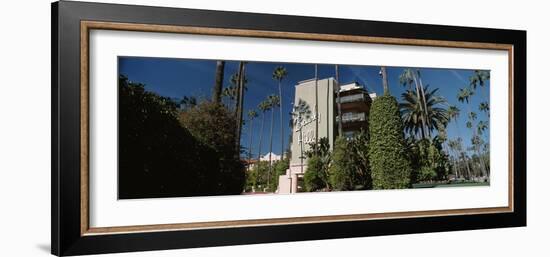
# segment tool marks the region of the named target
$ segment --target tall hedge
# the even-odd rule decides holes
[[[372,104],[369,117],[369,131],[370,135],[369,152],[373,189],[390,189],[409,188],[411,183],[410,178],[412,169],[407,153],[403,129],[403,124],[401,119],[397,100],[392,96],[387,94],[375,99]]]
[[[119,76],[119,83],[119,182],[119,198],[123,199],[212,195],[220,194],[217,181],[213,178],[219,169],[218,159],[214,151],[197,140],[188,129],[181,126],[178,120],[178,110],[175,103],[169,99],[158,95],[153,92],[147,91],[144,84],[130,82],[126,76]]]

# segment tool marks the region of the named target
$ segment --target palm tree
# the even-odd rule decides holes
[[[304,165],[303,162],[305,158],[304,156],[303,141],[303,128],[310,119],[311,115],[311,111],[309,106],[306,102],[301,99],[300,98],[298,104],[293,107],[292,115],[293,117],[293,126],[299,129],[299,141],[300,149],[301,173],[303,174],[304,171],[303,168]]]
[[[268,103],[270,107],[271,111],[271,121],[270,136],[269,157],[269,166],[268,181],[267,186],[269,189],[270,185],[270,180],[272,172],[273,165],[272,164],[272,155],[273,135],[274,114],[273,108],[274,108],[280,105],[280,100],[278,96],[274,95],[270,95],[269,97],[268,95]]]
[[[475,133],[471,140],[472,146],[472,147],[478,156],[480,164],[481,170],[481,174],[482,172],[483,176],[487,176],[488,174],[486,170],[485,162],[482,157],[481,152],[481,147],[484,143],[480,136],[476,134]]]
[[[484,144],[484,143],[480,136],[488,129],[489,125],[488,121],[479,121],[477,125],[477,131],[479,139],[479,140],[475,141],[479,144],[475,145],[477,149],[481,164],[483,168],[484,173],[487,177],[489,174],[488,170],[487,172],[487,167],[485,163],[485,161],[481,155],[481,151],[480,153],[481,148]]]
[[[480,122],[476,128],[473,127],[473,123],[477,118],[477,114],[474,112],[470,112],[468,116],[468,120],[466,124],[466,127],[473,130],[473,133],[471,142],[472,142],[473,149],[478,156],[482,173],[485,177],[487,174],[484,161],[481,157],[480,150],[481,143],[480,142],[481,138],[479,137],[478,132],[479,131],[483,132],[488,126],[489,125],[484,122]]]
[[[239,158],[240,156],[240,142],[242,129],[243,117],[244,90],[245,85],[245,62],[241,61],[239,65],[237,89],[237,98],[235,111],[236,113],[236,143],[235,141],[236,157]]]
[[[478,109],[483,112],[487,114],[488,118],[490,116],[489,111],[489,104],[486,102],[481,102],[479,105]]]
[[[224,73],[225,61],[216,61],[215,83],[213,89],[212,98],[212,102],[216,103],[220,103],[221,99],[222,89],[222,85],[224,77]]]
[[[459,91],[458,96],[457,94],[457,99],[462,103],[466,102],[466,104],[469,104],[470,97],[473,96],[474,93],[473,92],[470,88],[466,87],[467,88],[461,88]]]
[[[318,119],[319,115],[318,108],[318,65],[316,64],[314,65],[315,69],[315,111],[315,119]],[[319,123],[317,120],[315,123],[315,143],[316,145],[319,141],[318,135],[319,133]]]
[[[236,98],[236,86],[231,85],[229,86],[224,88],[221,93],[222,99],[227,99],[227,108],[228,110],[232,110],[233,102]]]
[[[489,71],[479,70],[475,70],[473,74],[470,77],[470,87],[474,90],[476,90],[478,85],[480,88],[484,88],[486,84],[486,81],[490,80],[490,73]],[[484,90],[481,90],[484,97],[486,99],[488,98]]]
[[[240,77],[241,79],[240,73],[242,72],[243,73],[242,80],[243,78],[242,84],[243,94],[248,89],[247,85],[248,81],[246,74],[244,74],[245,66],[243,62],[243,67],[239,66],[239,72],[236,72],[238,73],[232,75],[230,81],[231,86],[229,87],[232,91],[233,97],[235,101],[233,104],[234,105],[235,115],[237,116],[238,112],[236,111],[238,110],[241,103],[240,99],[241,82]],[[242,71],[240,70],[242,67]]]
[[[457,156],[454,159],[453,167],[455,171],[455,177],[457,180],[459,176],[458,171],[459,173],[458,166],[458,157],[459,155],[457,154],[459,146],[458,145],[458,140],[450,140],[448,141],[448,145],[449,149],[453,152],[453,155]]]
[[[261,111],[262,115],[262,119],[259,142],[258,151],[258,164],[259,166],[261,156],[261,152],[262,142],[265,120],[265,113],[271,109],[270,104],[269,104],[267,99],[263,101],[258,105],[258,109]]]
[[[466,123],[466,127],[468,128],[472,128],[472,118],[477,118],[477,114],[471,112],[471,108],[470,107],[469,102],[471,98],[474,94],[470,87],[466,87],[459,89],[457,96],[458,102],[465,103],[468,110],[468,120]]]
[[[256,110],[249,110],[248,112],[249,130],[249,141],[248,154],[248,158],[249,166],[252,158],[252,147],[253,129],[253,120],[258,117],[258,112],[257,114]]]
[[[343,135],[342,120],[341,104],[340,97],[340,89],[339,72],[338,65],[335,65],[335,77],[337,84],[338,82],[337,95],[337,103],[338,121],[338,135],[341,136]]]
[[[436,130],[439,128],[445,127],[449,121],[449,117],[446,109],[442,107],[448,102],[445,99],[437,94],[438,88],[430,91],[427,87],[424,91],[427,92],[424,97],[426,100],[426,111],[422,111],[422,105],[421,100],[411,90],[407,90],[402,95],[403,102],[400,103],[401,112],[406,132],[410,133],[411,136],[420,136],[420,138],[425,138],[426,134],[431,134],[431,131]],[[422,121],[426,121],[427,126],[423,126]]]
[[[458,122],[457,120],[460,114],[460,109],[457,107],[453,105],[454,106],[449,106],[448,110],[447,111],[447,115],[449,118],[449,120],[454,120],[456,124]]]
[[[182,100],[179,102],[180,106],[180,108],[184,110],[190,108],[194,107],[196,106],[198,102],[196,98],[197,97],[191,96],[190,97],[184,96]]]
[[[420,91],[422,98],[424,110],[426,113],[427,116],[428,114],[428,108],[426,99],[425,88],[422,81],[421,74],[419,69],[416,69],[416,74],[415,72],[416,78],[420,87]],[[428,119],[427,124],[429,127],[429,121]],[[429,133],[432,131],[428,130]]]
[[[416,73],[411,69],[404,69],[403,73],[399,76],[399,80],[402,85],[406,86],[410,89],[414,84],[416,95],[417,101],[419,104],[418,109],[419,107],[419,113],[421,114],[418,118],[424,128],[420,131],[423,133],[421,137],[424,138],[430,138],[430,136],[424,133],[428,133],[426,116],[427,116],[424,96],[421,93],[420,88],[421,86],[418,80]]]
[[[463,151],[462,140],[461,136],[450,142],[451,147],[456,151],[457,157],[457,161],[462,161],[463,164],[465,164],[467,173],[466,172],[466,177],[469,179],[471,175],[471,173],[467,158],[467,157]]]
[[[488,129],[488,122],[486,121],[480,121],[477,126],[478,134],[482,135],[484,131]]]
[[[447,116],[449,117],[449,121],[453,120],[455,124],[455,126],[457,133],[460,137],[460,131],[458,125],[458,118],[460,115],[460,109],[456,106],[452,105],[454,106],[449,106],[449,108],[447,110]],[[452,151],[453,149],[450,144],[451,144],[451,142],[450,140],[448,144]],[[457,152],[456,158],[458,158],[458,154]],[[453,153],[455,153],[454,150]],[[458,162],[457,163],[458,165]]]
[[[281,152],[281,156],[283,156],[284,152],[284,140],[283,119],[283,113],[282,108],[283,104],[282,99],[282,81],[284,78],[288,73],[286,69],[282,66],[278,66],[278,68],[277,66],[273,72],[272,77],[272,78],[278,82],[279,95],[279,99],[280,123],[280,128]]]

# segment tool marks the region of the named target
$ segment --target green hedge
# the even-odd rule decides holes
[[[385,95],[375,99],[372,104],[369,117],[369,131],[370,135],[369,152],[373,189],[391,189],[406,188],[410,187],[411,164],[407,156],[407,152],[403,132],[403,124],[401,119],[397,100],[392,95]]]

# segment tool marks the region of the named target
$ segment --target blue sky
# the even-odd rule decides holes
[[[194,96],[200,99],[210,99],[214,79],[216,60],[202,60],[138,57],[119,57],[119,73],[128,76],[129,80],[146,84],[146,90],[151,91],[163,96],[174,98],[181,98],[185,96]],[[282,65],[287,69],[288,75],[283,81],[283,104],[284,136],[285,148],[288,148],[288,137],[290,130],[287,125],[291,117],[290,114],[294,98],[294,87],[299,81],[314,78],[314,64],[255,62],[247,62],[246,71],[248,82],[244,101],[245,117],[249,109],[257,109],[258,104],[271,94],[278,94],[277,82],[271,78],[274,67]],[[469,78],[474,70],[419,68],[424,85],[429,85],[431,89],[439,87],[439,94],[448,100],[449,105],[456,105],[461,111],[460,116],[457,123],[453,122],[448,126],[448,138],[454,138],[461,136],[465,145],[469,147],[472,134],[471,130],[466,128],[467,112],[473,111],[478,113],[478,120],[488,120],[487,116],[478,110],[479,103],[485,101],[489,102],[489,95],[490,83],[484,88],[476,90],[474,95],[471,99],[469,106],[459,102],[456,97],[459,89],[467,86]],[[382,92],[382,81],[379,75],[380,66],[363,66],[339,65],[339,75],[341,83],[346,83],[356,81],[365,86],[369,92],[375,92],[380,96]],[[387,67],[388,80],[391,94],[401,101],[401,95],[406,88],[399,84],[399,76],[403,71],[405,67]],[[273,141],[273,153],[280,154],[280,144],[279,115],[276,111]],[[224,83],[224,87],[228,85],[231,75],[236,73],[238,68],[238,61],[226,61]],[[334,65],[318,65],[320,79],[334,77],[335,73]],[[270,113],[266,113],[266,121],[262,146],[262,154],[268,153]],[[260,124],[260,119],[256,119],[254,127],[253,142],[253,153],[257,153]],[[249,134],[245,125],[241,142],[243,146],[248,147]],[[487,130],[482,138],[487,142],[489,133]]]

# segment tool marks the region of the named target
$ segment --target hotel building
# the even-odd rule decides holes
[[[304,154],[310,149],[309,144],[315,142],[316,139],[327,138],[329,142],[331,151],[335,139],[338,135],[338,119],[339,121],[338,111],[337,90],[339,90],[340,96],[340,107],[342,115],[342,128],[343,136],[350,137],[356,132],[368,129],[368,115],[372,99],[377,95],[374,93],[369,94],[365,88],[356,82],[340,85],[333,77],[320,80],[311,79],[299,82],[295,87],[295,93],[294,106],[300,105],[304,106],[301,116],[301,122],[296,122],[298,115],[294,114],[293,121],[292,135],[290,145],[290,166],[285,175],[279,176],[279,186],[277,192],[282,194],[295,193],[301,191],[302,186],[303,176],[307,168],[307,159]]]

